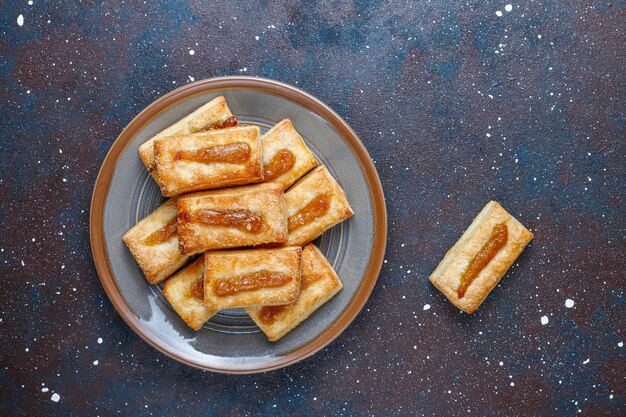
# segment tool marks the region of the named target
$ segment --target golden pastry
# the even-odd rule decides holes
[[[287,223],[285,215],[284,194],[280,185],[271,183],[194,193],[179,197],[177,206],[178,214],[178,234],[181,251],[186,254],[198,253],[207,250],[231,248],[277,242],[285,242],[287,238]]]
[[[297,246],[277,249],[265,249],[205,252],[205,268],[204,301],[205,306],[216,309],[288,304],[296,299],[300,291],[302,249]]]
[[[229,186],[248,184],[263,181],[263,167],[261,157],[261,145],[259,128],[255,126],[243,126],[184,136],[171,136],[158,139],[154,141],[154,148],[157,182],[165,196],[173,196],[192,191],[221,188]]]
[[[205,274],[204,257],[202,256],[195,261],[176,274],[165,281],[163,285],[163,293],[174,309],[185,322],[190,327],[195,330],[199,330],[203,324],[219,311],[219,310],[206,307],[203,302],[204,274]]]
[[[302,178],[285,193],[285,203],[288,220],[288,239],[286,244],[290,246],[300,246],[311,242],[329,228],[352,216],[354,212],[349,205],[344,192],[327,170],[325,166],[321,166],[314,169]]]
[[[177,270],[186,263],[188,256],[181,253],[179,249],[179,242],[177,236],[177,220],[176,199],[170,199],[145,218],[140,221],[123,236],[123,240],[150,283],[159,283]]]
[[[275,182],[281,184],[284,190],[288,188],[301,177],[313,168],[318,165],[318,162],[306,145],[303,140],[294,127],[290,120],[284,119],[273,127],[261,138],[263,150],[264,182]]]
[[[485,206],[459,240],[446,254],[444,258],[430,277],[431,283],[436,287],[456,306],[467,313],[472,313],[477,309],[531,240],[534,236],[521,223],[512,216],[497,202],[491,201]]]

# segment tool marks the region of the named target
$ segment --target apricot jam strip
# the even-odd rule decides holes
[[[177,161],[181,160],[205,163],[214,163],[218,162],[227,163],[242,163],[247,161],[250,157],[250,146],[246,143],[240,142],[237,142],[225,145],[218,145],[194,150],[178,151],[175,155],[175,160]]]
[[[490,238],[475,256],[469,264],[461,277],[461,283],[457,291],[458,298],[463,298],[468,288],[481,271],[484,269],[495,256],[506,244],[508,237],[508,229],[505,223],[499,223],[493,229]]]
[[[172,238],[177,234],[177,229],[176,218],[174,218],[167,223],[167,224],[155,231],[144,239],[144,244],[149,246],[153,246],[159,244],[169,241]]]
[[[236,127],[238,124],[238,120],[237,116],[233,115],[223,120],[219,121],[218,121],[211,125],[208,125],[201,130],[206,131],[222,129],[233,127]]]
[[[266,306],[261,309],[259,318],[261,322],[267,325],[273,325],[275,321],[277,315],[283,310],[285,306]]]
[[[290,151],[286,149],[280,149],[264,167],[264,181],[271,181],[279,177],[289,170],[294,166],[296,162],[296,158],[294,154]]]
[[[289,305],[283,306],[266,306],[261,309],[260,314],[260,318],[261,322],[267,325],[272,325],[275,321],[276,316]],[[323,277],[319,274],[314,273],[310,274],[303,274],[301,284],[301,291],[303,291],[309,286],[313,283],[321,279]]]
[[[317,196],[306,205],[293,215],[288,218],[288,231],[290,232],[308,224],[317,218],[326,214],[330,208],[330,204],[332,199],[332,195],[328,193],[324,193]]]
[[[204,299],[204,280],[202,279],[200,280],[196,280],[192,285],[188,293],[188,295],[201,301]]]
[[[263,224],[263,216],[250,210],[240,209],[219,211],[210,209],[200,209],[192,213],[186,212],[179,213],[179,219],[186,222],[195,222],[213,226],[232,227],[248,233],[256,233],[260,232]]]
[[[241,292],[257,290],[263,288],[269,288],[280,287],[286,284],[292,280],[292,276],[282,273],[263,270],[243,275],[231,277],[227,279],[218,280],[213,282],[213,290],[216,295],[221,297],[233,295]]]

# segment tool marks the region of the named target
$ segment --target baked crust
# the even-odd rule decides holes
[[[277,153],[288,151],[294,156],[294,162],[290,169],[289,169],[277,177],[270,180],[266,178],[265,181],[275,182],[281,184],[284,190],[288,188],[305,174],[318,165],[318,161],[311,152],[289,119],[285,119],[278,123],[262,136],[263,160],[266,176],[270,162],[277,156]]]
[[[203,286],[205,269],[204,264],[204,257],[202,256],[195,261],[168,279],[163,284],[163,293],[174,309],[185,322],[188,326],[197,331],[214,315],[220,310],[208,308],[204,306],[203,299],[197,296],[203,297]]]
[[[276,342],[296,327],[341,290],[343,286],[336,273],[323,255],[315,245],[311,243],[304,247],[302,251],[302,283],[300,295],[294,303],[282,306],[268,307],[249,307],[244,309],[272,342]]]
[[[287,221],[285,215],[284,195],[281,185],[271,183],[194,193],[179,197],[177,206],[178,214],[177,220],[179,241],[181,252],[187,254],[198,253],[207,250],[221,249],[257,245],[266,243],[283,242],[287,241]],[[194,218],[201,210],[209,210],[222,213],[229,212],[251,213],[261,219],[260,226],[257,231],[250,231],[243,227],[214,225],[195,220]]]
[[[160,132],[142,144],[139,148],[140,157],[146,167],[154,176],[155,164],[154,148],[153,144],[156,139],[168,136],[185,135],[191,134],[199,131],[206,127],[226,119],[232,115],[224,97],[220,95],[199,108],[190,114],[169,127]]]
[[[155,164],[157,175],[157,182],[165,196],[173,196],[192,191],[221,188],[236,185],[248,184],[263,181],[263,168],[261,156],[261,145],[259,128],[255,126],[241,126],[185,136],[172,136],[156,139],[154,143]],[[186,159],[180,159],[180,153],[184,153],[225,146],[245,146],[249,155],[247,159],[235,162],[202,162]]]
[[[329,228],[352,216],[354,213],[349,204],[344,192],[335,180],[330,174],[325,166],[321,166],[314,169],[302,178],[285,193],[285,205],[288,218],[295,215],[316,198],[325,195],[331,196],[330,205],[326,213],[314,219],[308,224],[290,230],[286,245],[293,246],[302,246],[312,241]]]
[[[184,265],[189,257],[180,252],[177,234],[175,232],[167,241],[157,244],[147,244],[146,239],[154,233],[167,226],[171,222],[176,220],[177,213],[176,206],[176,198],[168,200],[149,215],[137,223],[123,236],[123,240],[150,283],[156,284],[162,281]]]
[[[429,278],[431,283],[436,287],[456,306],[467,313],[472,313],[478,308],[532,239],[534,235],[529,231],[516,219],[512,216],[498,203],[491,200],[482,210],[457,242],[447,253],[436,269]],[[461,277],[472,260],[481,249],[489,240],[494,227],[499,224],[505,224],[508,231],[508,236],[505,244],[476,276],[467,289],[464,295],[460,298],[457,291],[461,283]]]
[[[264,305],[279,305],[291,303],[298,297],[300,290],[302,249],[298,247],[288,247],[277,249],[265,249],[207,252],[205,256],[205,271],[204,302],[205,306],[216,309],[248,307]],[[236,286],[242,285],[243,281],[252,274],[267,272],[279,274],[285,279],[281,285],[265,286],[261,285],[257,288],[239,291],[232,294],[220,294],[217,286],[224,284]]]

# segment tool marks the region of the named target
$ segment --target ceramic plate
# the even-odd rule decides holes
[[[180,88],[155,101],[137,116],[124,130],[113,145],[102,165],[93,194],[90,217],[90,233],[93,256],[100,279],[113,305],[129,326],[147,342],[170,357],[189,365],[216,372],[239,373],[261,372],[289,365],[315,353],[336,338],[352,321],[364,305],[375,284],[383,259],[386,242],[386,215],[383,194],[377,173],[369,155],[356,135],[346,123],[327,106],[310,95],[290,86],[270,80],[247,77],[225,77],[200,81]],[[138,155],[138,147],[149,138],[220,94],[224,95],[232,112],[238,116],[241,123],[258,125],[263,133],[282,118],[289,118],[320,161],[325,164],[343,188],[355,213],[353,217],[327,231],[315,242],[336,270],[344,285],[344,289],[295,329],[275,344],[269,341],[242,309],[226,310],[215,316],[198,332],[191,330],[177,315],[164,297],[159,286],[149,284],[122,241],[123,234],[164,201],[156,184],[146,170]]]

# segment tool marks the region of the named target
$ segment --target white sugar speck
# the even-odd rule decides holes
[[[93,365],[98,365],[99,363],[98,359],[97,361],[96,359],[93,363]]]
[[[28,5],[33,5],[33,1],[31,0],[29,0],[28,3]]]
[[[426,304],[423,306],[423,310],[425,311],[430,309],[431,308],[430,304]]]
[[[512,383],[511,381],[510,386],[514,386],[515,385],[513,381]]]
[[[586,360],[581,363],[586,364],[590,362],[590,360],[588,357]]]
[[[195,52],[192,48],[190,51],[189,49],[189,54],[192,55],[196,54],[195,53]]]
[[[260,39],[258,35],[256,37],[255,35],[255,40],[259,41],[258,40]]]
[[[541,39],[542,37],[543,36],[539,34],[538,37],[538,39]]]
[[[512,11],[512,6],[511,4],[507,4],[505,7],[505,11],[510,12]]]
[[[55,393],[51,396],[51,400],[55,402],[59,402],[60,398],[60,395],[56,393]]]
[[[19,27],[23,26],[24,22],[24,18],[22,14],[20,14],[17,18],[17,23]]]
[[[41,389],[42,393],[43,391],[44,393],[49,391],[50,390],[46,387],[45,387]]]
[[[575,304],[573,300],[571,299],[566,299],[565,303],[565,307],[568,308],[572,308],[574,305]]]
[[[542,316],[541,319],[541,324],[544,325],[548,324],[549,320],[547,316]]]
[[[98,345],[99,344],[102,344],[103,342],[103,340],[100,336],[97,340]]]
[[[624,343],[623,342],[619,342],[618,344],[618,348],[619,346],[620,348],[624,346]]]
[[[503,366],[503,362],[501,360],[499,363],[499,366]]]
[[[501,17],[503,15],[501,11],[499,10],[495,12],[498,17]]]

